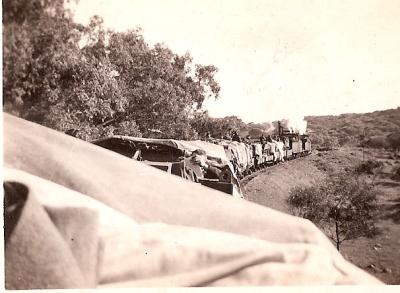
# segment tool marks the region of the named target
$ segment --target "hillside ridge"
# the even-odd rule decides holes
[[[368,147],[388,147],[388,143],[386,140],[389,135],[400,135],[400,106],[395,109],[381,110],[368,113],[349,113],[337,115],[313,116],[306,116],[305,119],[308,123],[308,132],[314,144],[319,145],[346,146],[356,146],[364,144]]]

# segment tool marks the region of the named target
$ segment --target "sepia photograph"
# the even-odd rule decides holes
[[[2,287],[8,290],[66,289],[176,289],[181,287],[230,288],[299,288],[308,292],[319,286],[351,290],[363,287],[386,291],[400,282],[400,0],[292,0],[2,0],[2,107],[4,270]]]

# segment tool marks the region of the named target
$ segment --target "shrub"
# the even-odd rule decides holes
[[[388,145],[387,141],[385,136],[374,136],[370,138],[367,141],[365,146],[367,147],[374,148],[386,148]]]
[[[387,136],[386,141],[387,139],[387,144],[394,150],[398,151],[400,148],[400,132],[396,132],[398,133],[391,133],[391,134]]]
[[[375,235],[377,231],[375,225],[375,213],[377,209],[376,202],[376,192],[373,186],[364,181],[359,180],[348,174],[341,174],[337,175],[332,175],[327,179],[319,183],[312,186],[302,186],[293,188],[290,192],[288,202],[292,209],[292,212],[296,215],[310,220],[320,227],[335,244],[338,250],[342,242],[346,240],[357,238],[362,236],[371,237]]]
[[[373,160],[369,160],[362,162],[356,166],[355,171],[356,173],[361,174],[374,174],[376,171],[376,169],[383,167],[383,163],[381,161]]]
[[[400,165],[396,165],[398,166],[394,166],[392,169],[392,179],[396,180],[400,180]]]

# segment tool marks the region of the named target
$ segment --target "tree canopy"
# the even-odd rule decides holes
[[[3,47],[4,61],[3,84],[3,103],[5,111],[58,130],[75,134],[79,137],[87,140],[110,134],[139,135],[150,137],[164,137],[185,139],[197,137],[196,130],[192,127],[191,120],[202,107],[204,100],[210,98],[218,98],[220,89],[215,79],[217,68],[212,65],[194,64],[190,54],[177,55],[164,44],[148,45],[144,39],[141,30],[137,29],[126,32],[117,32],[106,30],[100,17],[93,17],[89,25],[85,26],[73,22],[70,12],[65,9],[62,0],[53,1],[39,0],[8,0],[3,2]]]
[[[248,130],[248,125],[244,122],[237,116],[229,116],[221,118],[213,118],[208,115],[207,111],[199,111],[194,114],[191,124],[198,134],[199,133],[200,137],[204,137],[208,133],[214,138],[220,138],[224,136],[229,135],[234,131],[240,132]]]

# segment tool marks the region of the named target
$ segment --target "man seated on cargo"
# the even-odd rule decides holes
[[[193,151],[191,155],[191,162],[200,166],[204,171],[204,177],[210,179],[219,179],[221,175],[222,171],[220,169],[224,167],[223,165],[213,161],[207,159],[207,156],[205,151],[201,149],[196,149],[198,150]]]
[[[241,138],[238,134],[237,131],[233,131],[232,134],[232,141],[241,142]]]

